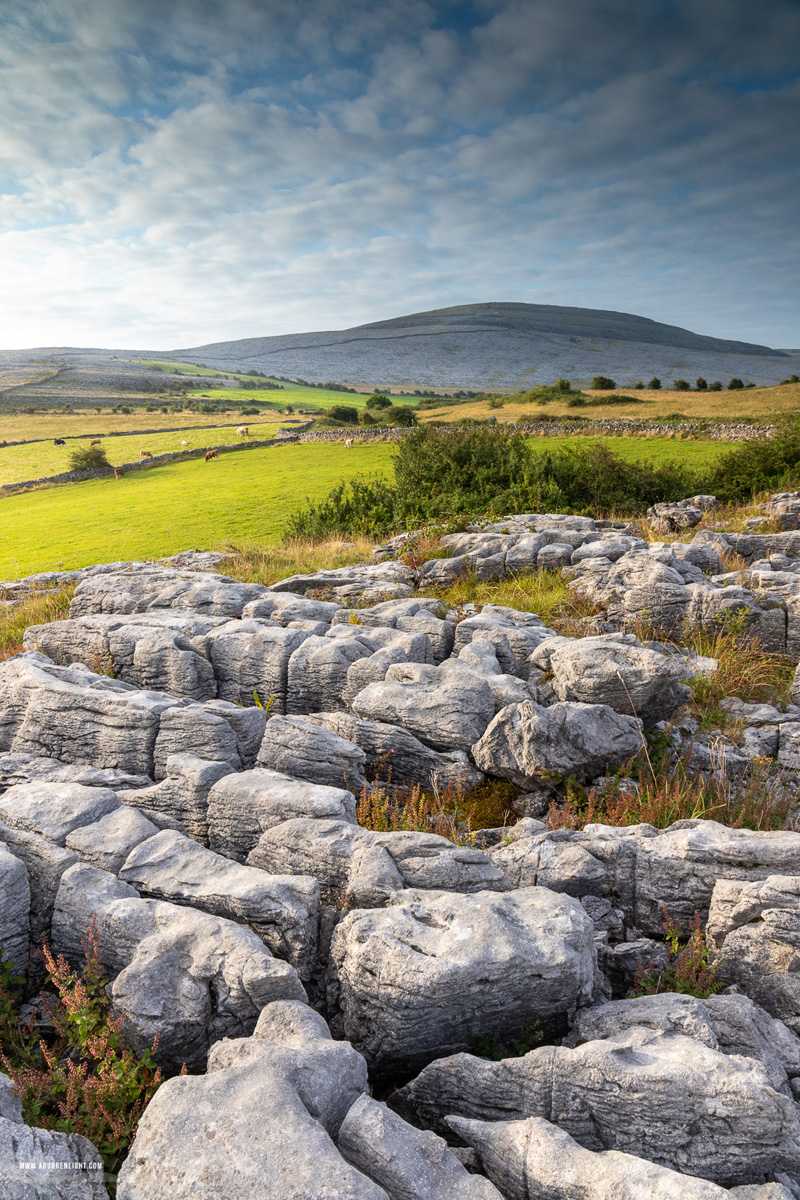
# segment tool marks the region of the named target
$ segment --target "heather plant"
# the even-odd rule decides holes
[[[21,1098],[24,1120],[31,1125],[85,1136],[99,1149],[112,1184],[133,1140],[140,1117],[161,1082],[161,1072],[153,1058],[158,1042],[138,1056],[124,1044],[123,1018],[113,1018],[100,958],[98,934],[94,920],[82,941],[85,959],[81,972],[74,971],[62,955],[55,956],[45,942],[42,951],[47,980],[39,1002],[46,1019],[37,1029],[34,1004],[29,1022],[20,1024],[19,1009],[25,981],[15,976],[7,960],[0,969],[0,1061]]]

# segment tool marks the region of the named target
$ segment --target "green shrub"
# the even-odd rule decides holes
[[[613,379],[602,375],[599,375],[592,378],[591,387],[594,390],[608,390],[612,391],[616,389],[617,385]]]
[[[681,379],[677,379],[673,381],[673,386],[674,390],[685,391],[691,390],[690,384],[685,380]]]
[[[727,502],[749,500],[756,492],[786,490],[793,490],[800,485],[800,416],[785,416],[779,419],[778,431],[771,437],[743,443],[720,458],[707,477],[707,491]]]
[[[69,456],[70,471],[82,471],[111,467],[104,448],[100,446],[81,446],[72,451]]]
[[[730,380],[728,387],[728,390],[736,390],[744,388],[744,383],[739,377],[735,377]]]
[[[661,381],[658,377],[653,377],[649,382],[647,386],[649,390],[657,390],[661,389]]]
[[[381,393],[374,393],[366,402],[366,407],[374,409],[385,409],[393,407],[392,402],[389,397]]]
[[[345,405],[334,405],[327,411],[327,417],[331,420],[349,424],[358,424],[359,416],[359,412],[357,408]]]
[[[494,410],[502,408],[504,405],[504,399],[497,396],[490,396],[487,403],[490,410]]]
[[[718,381],[714,381],[708,386],[708,390],[716,392],[723,390],[722,382]]]
[[[387,421],[394,426],[411,427],[416,424],[416,416],[414,408],[410,406],[393,406],[391,413],[387,415]]]

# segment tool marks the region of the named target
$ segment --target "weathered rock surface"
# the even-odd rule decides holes
[[[642,746],[641,726],[634,717],[619,714],[606,705],[563,702],[545,708],[531,701],[502,708],[472,749],[477,766],[489,774],[510,780],[527,790],[548,775],[577,776],[584,779],[594,777],[636,755]]]
[[[247,862],[268,871],[314,876],[327,896],[343,893],[347,902],[358,907],[380,907],[406,887],[469,893],[485,890],[507,891],[510,887],[504,875],[479,850],[457,846],[443,837],[421,832],[400,832],[377,833],[343,821],[296,819],[277,826],[266,832],[248,857]]]
[[[101,959],[113,982],[111,992],[115,1012],[124,1016],[126,1037],[137,1054],[152,1046],[158,1034],[158,1060],[177,1071],[185,1060],[190,1068],[203,1069],[208,1048],[221,1037],[251,1033],[262,1008],[275,999],[305,999],[305,992],[294,967],[273,957],[257,934],[232,921],[162,901],[140,899],[134,888],[104,872],[77,862],[61,877],[52,920],[52,947],[76,965],[83,961],[82,939],[96,916]]]
[[[342,1158],[334,1143],[348,1110],[368,1089],[366,1063],[347,1043],[333,1041],[322,1018],[304,1005],[276,1002],[264,1010],[252,1037],[220,1043],[210,1052],[206,1076],[173,1078],[162,1085],[140,1122],[137,1137],[119,1176],[118,1200],[146,1200],[167,1193],[172,1200],[292,1200],[392,1200],[387,1192]]]
[[[737,983],[754,1001],[783,1022],[796,1034],[800,1034],[800,979],[797,972],[798,950],[800,946],[800,874],[795,876],[771,875],[761,881],[720,880],[715,886],[711,902],[707,937],[715,955],[720,979],[726,983]]]
[[[41,782],[10,787],[0,798],[0,820],[17,830],[37,834],[60,846],[64,846],[68,835],[83,826],[93,824],[121,807],[117,794],[110,789],[89,787],[77,784]]]
[[[613,1150],[594,1153],[581,1147],[568,1133],[542,1118],[533,1117],[523,1121],[486,1122],[454,1116],[447,1120],[452,1130],[477,1152],[483,1168],[507,1200],[668,1200],[724,1200],[732,1193],[712,1182],[676,1172],[632,1155]]]
[[[274,954],[292,963],[303,978],[308,978],[316,965],[319,916],[319,888],[315,879],[299,875],[272,875],[258,868],[234,862],[173,831],[162,831],[137,845],[130,853],[119,871],[119,879],[133,885],[141,895],[188,906],[244,924],[257,933]]]
[[[208,799],[211,789],[221,779],[233,773],[230,763],[204,759],[192,754],[174,754],[167,757],[164,765],[165,777],[157,784],[129,791],[121,795],[121,799],[126,805],[178,820],[190,836],[203,844],[208,843]]]
[[[263,832],[287,820],[298,817],[331,818],[356,823],[354,795],[347,790],[308,783],[274,771],[259,768],[255,770],[227,775],[213,786],[208,795],[207,817],[209,846],[219,853],[243,861],[255,846]]]
[[[70,616],[74,618],[97,613],[143,613],[167,609],[184,610],[206,616],[240,617],[245,605],[262,597],[268,589],[256,584],[245,584],[226,576],[213,573],[177,570],[148,563],[144,569],[107,573],[84,579],[78,584],[70,608]]]
[[[503,1200],[502,1196],[487,1178],[469,1174],[456,1156],[449,1150],[445,1141],[429,1131],[419,1131],[382,1104],[362,1094],[351,1107],[339,1131],[338,1148],[348,1161],[385,1189],[389,1196],[413,1200]]]
[[[479,674],[459,666],[457,661],[448,660],[440,667],[418,664],[396,664],[388,668],[384,682],[370,684],[352,700],[352,709],[357,716],[401,726],[436,750],[468,750],[485,730],[495,711],[493,695],[486,682]]]
[[[328,1001],[341,1015],[337,1028],[365,1055],[376,1072],[412,1070],[442,1053],[470,1046],[474,1037],[515,1032],[537,1021],[548,1027],[556,1026],[575,1008],[590,1001],[594,984],[595,963],[592,922],[577,902],[539,887],[506,893],[482,892],[470,896],[414,890],[401,894],[385,908],[350,912],[337,927],[331,949],[333,970]]]
[[[259,766],[314,783],[359,792],[364,785],[366,756],[363,750],[323,725],[305,721],[298,718],[275,716],[268,722],[257,760]]]
[[[476,769],[463,751],[437,752],[403,728],[380,721],[372,721],[346,713],[316,713],[303,718],[308,722],[322,725],[340,737],[360,747],[365,755],[365,772],[368,779],[383,779],[401,785],[421,784],[425,788],[452,789],[468,793],[484,781],[483,773]]]
[[[23,1123],[19,1097],[11,1091],[10,1079],[0,1073],[0,1194],[6,1200],[108,1200],[102,1158],[93,1144],[83,1136],[31,1127]]]
[[[23,861],[12,853],[4,842],[0,841],[0,959],[7,959],[13,964],[16,974],[23,975],[27,971],[29,948],[31,896],[27,869]]]
[[[426,1126],[447,1131],[446,1117],[456,1115],[482,1120],[510,1120],[544,1116],[590,1151],[614,1150],[644,1158],[676,1171],[726,1184],[759,1182],[768,1171],[796,1171],[800,1162],[800,1123],[794,1101],[773,1089],[764,1068],[752,1059],[719,1053],[698,1039],[635,1027],[610,1039],[586,1042],[574,1049],[547,1045],[518,1059],[489,1062],[464,1054],[437,1060],[396,1095],[401,1112],[410,1112]]]
[[[547,640],[531,655],[532,666],[552,673],[551,686],[559,700],[610,706],[615,712],[640,718],[647,728],[672,716],[675,710],[690,699],[690,690],[686,682],[690,677],[690,670],[684,661],[642,646],[633,634],[614,634],[580,639],[553,638]]]

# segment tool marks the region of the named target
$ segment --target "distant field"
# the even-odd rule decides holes
[[[244,440],[237,436],[235,427],[219,428],[207,428],[164,433],[151,431],[125,436],[103,439],[102,443],[111,464],[116,465],[138,459],[141,450],[150,450],[151,454],[168,453],[189,449],[229,445]],[[0,485],[40,478],[69,470],[69,455],[76,447],[90,444],[87,439],[82,441],[70,440],[62,447],[54,446],[52,440],[16,446],[0,447]],[[253,439],[266,439],[274,437],[281,425],[276,421],[266,422],[243,418]]]
[[[0,580],[44,570],[74,568],[98,562],[165,556],[188,548],[215,549],[233,541],[250,540],[266,545],[279,541],[287,516],[308,497],[319,498],[339,480],[356,474],[389,473],[393,448],[389,444],[357,445],[347,450],[340,444],[312,443],[252,450],[228,455],[212,463],[195,460],[128,474],[123,480],[103,479],[45,489],[0,499]],[[604,445],[627,458],[660,462],[675,458],[699,467],[730,448],[719,443],[674,441],[666,439],[603,439]],[[533,446],[541,451],[564,443],[565,439],[536,438]]]
[[[143,364],[152,368],[165,367],[164,371],[156,372],[168,376],[172,371],[182,375],[207,375],[213,378],[224,374],[226,378],[237,379],[242,385],[238,388],[223,387],[199,389],[191,394],[195,399],[205,395],[213,400],[234,400],[237,404],[248,401],[269,400],[284,405],[321,408],[326,409],[336,404],[351,404],[362,408],[371,393],[362,388],[360,392],[353,393],[289,383],[270,377],[266,380],[280,385],[281,390],[263,389],[248,384],[248,377],[240,372],[224,372],[218,369],[197,367],[188,363],[141,360]],[[392,395],[393,402],[405,404],[416,404],[420,398],[409,395]]]
[[[706,419],[723,422],[737,417],[770,418],[785,412],[800,412],[800,383],[767,387],[716,392],[678,391],[666,388],[658,391],[617,388],[618,393],[641,399],[644,403],[633,405],[607,405],[568,409],[565,402],[553,402],[546,405],[505,403],[502,408],[491,410],[486,402],[466,403],[451,407],[421,411],[420,418],[425,421],[451,421],[467,417],[482,418],[493,416],[507,422],[530,421],[539,416],[579,416],[591,418],[627,418],[645,420],[681,413],[691,420]],[[604,392],[588,391],[593,398],[603,398]]]
[[[91,408],[81,408],[70,414],[54,412],[32,414],[0,413],[0,448],[7,442],[26,441],[38,439],[71,438],[90,435],[94,437],[130,430],[155,431],[181,427],[248,424],[260,421],[279,421],[286,425],[293,419],[280,416],[276,410],[266,409],[256,418],[239,416],[239,405],[232,405],[230,411],[207,414],[187,411],[178,413],[173,411],[148,413],[144,408],[136,408],[130,413],[113,413],[105,410],[98,414]]]

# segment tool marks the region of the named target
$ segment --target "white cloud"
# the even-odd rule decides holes
[[[625,309],[713,334],[784,344],[796,343],[798,84],[781,77],[798,11],[783,0],[768,0],[774,37],[744,2],[678,3],[672,23],[656,27],[655,1],[614,0],[601,8],[587,0],[499,0],[482,6],[484,24],[470,30],[447,24],[453,9],[407,0],[351,5],[345,18],[338,0],[215,3],[36,0],[10,15],[0,54],[0,158],[7,181],[0,189],[0,249],[4,281],[0,339],[4,345],[83,344],[168,348],[244,336],[336,327],[485,298]]]

